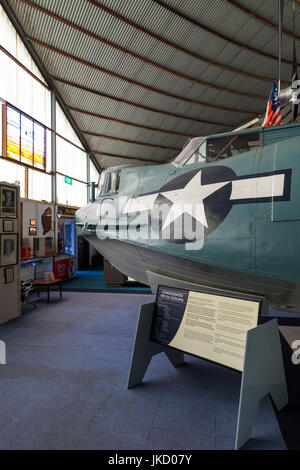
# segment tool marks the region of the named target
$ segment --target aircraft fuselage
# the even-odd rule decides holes
[[[96,201],[79,210],[76,215],[78,232],[88,240],[116,267],[129,276],[149,284],[147,275],[149,271],[202,284],[265,295],[274,308],[300,311],[300,154],[300,124],[290,125],[232,133],[193,139],[178,157],[170,164],[133,167],[127,166],[105,170],[103,174],[101,191]]]

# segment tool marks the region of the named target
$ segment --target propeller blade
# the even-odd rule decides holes
[[[289,102],[291,100],[292,96],[292,89],[290,85],[289,87],[282,89],[281,90],[279,99],[280,101],[280,105],[283,106]]]

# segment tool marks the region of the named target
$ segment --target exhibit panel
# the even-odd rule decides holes
[[[158,286],[156,301],[141,306],[132,353],[127,385],[127,390],[141,383],[144,378],[153,356],[164,352],[174,367],[184,364],[184,352],[236,370],[241,373],[240,395],[236,429],[235,450],[239,449],[250,439],[261,399],[270,394],[277,410],[281,410],[288,404],[289,400],[277,319],[270,320],[258,326],[263,299],[237,293],[214,290],[208,294],[206,287],[198,286],[196,291],[190,291],[186,289],[163,286]],[[198,373],[205,375],[209,369],[200,367]],[[214,386],[219,387],[216,379]]]
[[[0,324],[4,323],[19,316],[20,316],[20,222],[19,218],[20,214],[20,186],[8,184],[4,182],[0,182],[0,300]]]
[[[233,294],[216,294],[191,291],[163,286],[159,286],[157,294],[155,317],[152,330],[152,339],[158,342],[232,368],[241,371],[243,370],[244,357],[247,331],[255,327],[258,323],[262,299],[248,300],[233,297]]]
[[[55,253],[56,240],[55,239],[55,205],[50,203],[44,203],[33,201],[22,200],[21,204],[22,224],[22,257],[23,259],[50,255]]]

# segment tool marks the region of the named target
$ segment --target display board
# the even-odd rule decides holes
[[[142,382],[153,357],[163,352],[174,367],[180,367],[185,361],[183,352],[187,352],[238,369],[242,373],[236,434],[235,449],[239,449],[250,439],[261,399],[269,394],[278,410],[283,409],[288,403],[288,395],[277,318],[250,328],[251,323],[257,323],[265,299],[244,293],[236,293],[195,285],[195,292],[175,287],[162,287],[158,286],[157,301],[141,305],[132,354],[127,384],[128,390]],[[193,340],[190,335],[196,332],[201,333],[204,324],[213,326],[208,330],[213,330],[204,340],[196,334]],[[194,371],[204,377],[207,373],[211,374],[209,367],[201,367]],[[220,387],[219,374],[214,374],[215,383],[211,383],[212,393],[215,387]],[[236,359],[236,348],[244,351],[240,355],[244,355],[243,361]],[[224,344],[222,348],[217,344],[222,337]],[[246,342],[243,338],[243,332],[246,328]],[[197,421],[197,407],[195,407],[195,416]],[[229,353],[232,347],[234,354]],[[172,282],[188,282],[175,280]],[[177,348],[170,346],[175,343]],[[198,325],[192,324],[197,321]]]
[[[153,321],[151,331],[151,340],[180,350],[234,369],[239,371],[243,371],[247,331],[257,326],[261,310],[261,299],[249,300],[228,295],[212,294],[168,287],[158,286]]]
[[[19,195],[20,190],[19,186],[6,183],[7,182],[0,182],[0,297],[1,301],[0,306],[0,325],[20,315],[20,247],[19,224],[19,216],[20,212]]]

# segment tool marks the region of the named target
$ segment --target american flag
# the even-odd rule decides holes
[[[275,80],[271,91],[269,97],[266,112],[265,118],[261,126],[264,127],[269,127],[274,125],[278,125],[282,124],[282,119],[280,111],[277,82]]]

